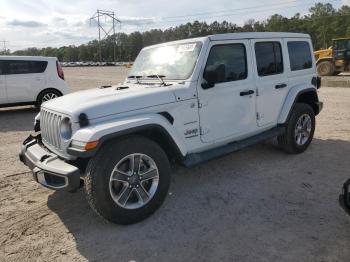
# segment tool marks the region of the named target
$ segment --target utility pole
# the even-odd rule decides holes
[[[99,43],[99,52],[100,62],[102,62],[102,55],[101,44],[101,40],[100,27],[101,29],[100,22],[100,17],[99,10],[97,10],[98,27]]]
[[[3,47],[3,54],[6,54],[7,50],[6,43],[7,43],[9,42],[5,40],[1,40],[3,41],[0,41],[2,43]]]
[[[121,21],[115,16],[115,12],[113,11],[97,10],[97,11],[90,19],[90,26],[92,20],[96,22],[97,22],[98,29],[99,43],[99,54],[100,62],[102,62],[102,52],[101,41],[102,40],[106,39],[110,35],[111,31],[113,34],[112,38],[113,42],[113,55],[114,63],[116,60],[116,37],[115,33],[116,31],[115,29],[116,23],[119,23],[121,27]],[[101,23],[101,18],[105,18],[105,24]],[[112,22],[112,25],[108,24],[107,23],[108,20]],[[101,33],[104,33],[104,35],[101,40],[101,38]]]

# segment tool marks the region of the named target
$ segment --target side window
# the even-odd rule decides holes
[[[302,41],[292,41],[287,43],[289,55],[291,71],[303,70],[304,69],[312,68],[312,59],[310,47],[308,42]]]
[[[0,75],[4,75],[5,74],[4,69],[4,62],[2,61],[0,61]]]
[[[6,74],[22,74],[39,73],[43,73],[46,69],[47,65],[47,61],[37,61],[13,60],[9,60],[7,61],[8,67],[8,73]]]
[[[46,61],[31,61],[31,73],[42,73],[46,70],[48,62]]]
[[[244,44],[229,44],[225,45],[217,45],[212,47],[210,51],[204,73],[204,75],[209,71],[217,71],[217,79],[216,83],[228,82],[233,81],[242,80],[247,78],[247,66],[246,49]]]
[[[30,73],[30,61],[23,61],[9,60],[8,63],[8,74],[26,74]]]
[[[283,62],[281,44],[278,42],[259,42],[255,43],[255,50],[257,66],[258,75],[261,76],[265,76],[278,74],[283,73]]]

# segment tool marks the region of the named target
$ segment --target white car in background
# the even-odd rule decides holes
[[[18,56],[0,56],[0,107],[24,105],[35,105],[39,107],[43,102],[53,99],[66,94],[69,92],[69,88],[64,80],[64,73],[58,60],[54,57],[40,57]]]

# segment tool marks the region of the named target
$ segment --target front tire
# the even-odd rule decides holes
[[[160,146],[153,141],[144,137],[134,135],[125,137],[120,140],[111,142],[105,145],[100,149],[95,157],[89,161],[87,168],[85,180],[85,191],[88,202],[93,210],[99,215],[111,222],[118,224],[133,224],[145,219],[155,212],[163,202],[168,192],[170,181],[170,165],[167,156]]]
[[[315,129],[315,115],[313,109],[309,105],[302,103],[296,103],[292,111],[286,127],[285,133],[277,138],[279,144],[286,152],[294,154],[301,153],[305,151],[308,147],[312,141]]]
[[[319,76],[330,76],[334,75],[335,71],[335,67],[332,61],[323,61],[317,64],[317,72]]]

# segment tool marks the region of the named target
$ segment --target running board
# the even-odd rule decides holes
[[[183,165],[187,167],[192,167],[203,162],[234,152],[240,150],[244,148],[267,140],[275,137],[284,133],[286,128],[283,126],[279,126],[259,134],[243,140],[230,143],[220,147],[212,149],[199,153],[195,153],[189,154],[185,157],[183,161]]]

